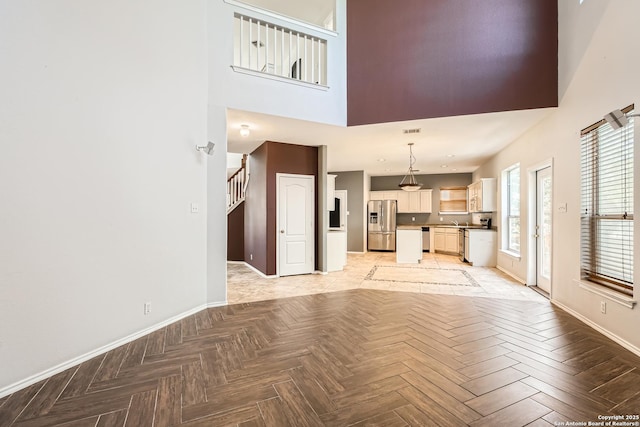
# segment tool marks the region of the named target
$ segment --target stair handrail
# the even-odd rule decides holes
[[[227,179],[227,213],[229,213],[235,209],[239,204],[245,200],[245,195],[248,183],[247,161],[247,155],[244,153],[242,160],[241,167]]]

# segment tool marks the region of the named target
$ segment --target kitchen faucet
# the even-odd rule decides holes
[[[450,221],[457,227],[458,225],[459,227],[459,225],[458,221],[454,220]]]

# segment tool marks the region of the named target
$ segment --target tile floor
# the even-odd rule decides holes
[[[547,299],[535,291],[517,282],[496,268],[474,267],[462,262],[455,256],[429,253],[424,253],[421,264],[395,264],[395,253],[379,252],[370,252],[365,254],[348,254],[347,265],[343,271],[333,272],[323,275],[304,275],[267,279],[262,277],[243,264],[228,263],[227,299],[229,304],[240,303],[361,288],[406,292],[469,296],[544,302]],[[375,266],[381,267],[372,272]]]

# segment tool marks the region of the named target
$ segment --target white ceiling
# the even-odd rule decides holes
[[[318,26],[323,27],[325,19],[335,10],[335,0],[305,0],[301,1],[281,0],[241,0],[242,2],[287,16],[301,20]]]
[[[227,113],[227,125],[228,151],[232,153],[250,153],[266,140],[312,146],[326,145],[328,154],[328,171],[344,171],[363,170],[372,175],[397,175],[406,173],[409,165],[409,150],[406,143],[414,142],[413,152],[417,160],[414,166],[421,174],[473,172],[488,159],[508,145],[547,116],[555,108],[537,109],[409,121],[350,127],[343,127],[230,109]],[[238,134],[241,124],[248,124],[251,130],[250,136],[243,138]],[[421,128],[421,133],[416,135],[404,135],[402,129]]]

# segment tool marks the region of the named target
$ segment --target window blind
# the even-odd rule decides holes
[[[632,294],[633,286],[633,244],[634,240],[633,207],[633,169],[634,119],[629,116],[629,123],[624,127],[614,131],[608,123],[602,121],[582,131],[581,136],[581,274],[583,279],[592,281],[627,294]],[[633,114],[633,105],[622,111],[626,113]]]
[[[507,249],[519,253],[520,251],[520,168],[519,165],[507,171],[507,191],[508,203],[507,201],[508,242]]]

